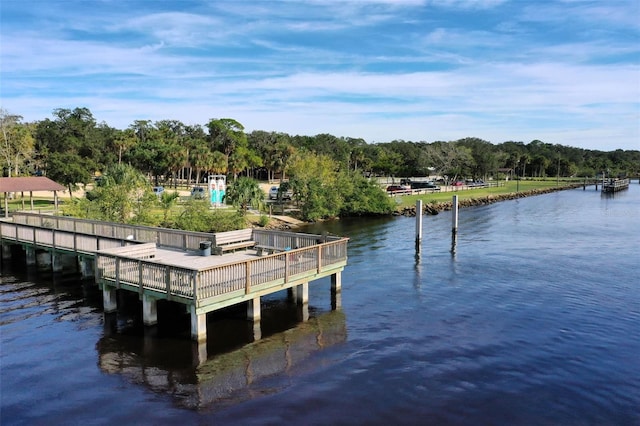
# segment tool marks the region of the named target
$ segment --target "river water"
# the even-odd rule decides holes
[[[145,332],[137,300],[118,300],[123,307],[116,316],[101,313],[101,294],[91,281],[83,281],[74,273],[56,274],[26,266],[20,257],[4,262],[0,280],[0,421],[1,425],[66,424],[381,424],[640,425],[640,185],[632,183],[630,189],[608,197],[592,189],[576,189],[461,210],[457,240],[451,241],[451,212],[424,217],[424,236],[418,252],[415,246],[415,218],[343,220],[311,226],[304,230],[315,233],[325,231],[350,237],[349,263],[342,276],[341,309],[332,312],[329,280],[310,283],[308,322],[299,322],[299,311],[281,293],[263,300],[262,339],[254,342],[242,309],[231,309],[208,317],[209,339],[206,362],[197,361],[198,345],[188,340],[189,318],[173,305],[159,306],[159,326]]]

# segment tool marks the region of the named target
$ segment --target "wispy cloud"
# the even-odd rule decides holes
[[[137,119],[179,119],[191,124],[203,124],[213,117],[235,117],[248,129],[275,130],[298,134],[332,133],[338,136],[362,137],[369,141],[404,140],[450,140],[473,135],[492,141],[546,139],[550,142],[601,149],[640,149],[640,23],[632,18],[639,7],[639,2],[549,1],[536,3],[496,0],[475,1],[391,0],[240,2],[106,2],[38,1],[35,8],[19,2],[3,2],[0,33],[2,67],[0,71],[2,107],[33,121],[49,117],[53,108],[88,106],[98,120],[123,129]]]

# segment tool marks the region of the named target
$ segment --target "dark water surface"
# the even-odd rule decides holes
[[[553,424],[640,425],[640,185],[634,184],[626,191],[607,197],[593,190],[571,190],[460,211],[460,229],[453,255],[450,212],[424,218],[424,236],[419,256],[414,247],[415,219],[344,220],[306,228],[308,232],[326,231],[350,237],[349,264],[342,276],[342,310],[332,311],[329,280],[310,283],[310,320],[301,324],[296,307],[288,304],[283,293],[263,300],[262,340],[253,343],[242,308],[208,316],[208,360],[198,366],[196,344],[189,341],[189,318],[173,305],[159,306],[159,326],[145,333],[137,300],[118,300],[126,308],[105,318],[101,308],[101,294],[93,283],[81,281],[76,274],[55,274],[26,267],[20,258],[3,264],[0,279],[0,358],[1,424],[353,424]]]

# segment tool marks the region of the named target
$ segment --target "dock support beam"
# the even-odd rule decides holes
[[[52,251],[51,254],[51,258],[52,270],[55,272],[59,272],[63,270],[62,258],[61,260],[62,255],[56,254],[56,253]]]
[[[252,321],[252,330],[253,340],[256,341],[260,340],[262,336],[261,329],[261,324],[260,322],[261,318],[261,314],[260,297],[259,296],[252,299],[248,300],[247,305],[247,317],[249,321]]]
[[[332,292],[336,292],[337,293],[341,292],[341,272],[336,272],[335,274],[331,275],[331,288]]]
[[[81,273],[82,278],[85,279],[90,278],[94,276],[94,260],[90,258],[81,257],[80,256],[78,260],[79,264],[79,268]]]
[[[199,366],[207,361],[208,356],[207,349],[207,345],[205,340],[200,340],[194,343],[193,342],[193,347],[192,351],[193,355],[193,366]]]
[[[11,259],[12,255],[11,245],[3,243],[2,244],[2,254],[1,252],[2,259],[7,259],[7,260]]]
[[[105,286],[103,288],[103,307],[104,313],[109,313],[117,311],[117,289]]]
[[[27,247],[25,248],[26,260],[26,264],[30,266],[35,265],[36,265],[36,251],[34,247]]]
[[[309,286],[308,282],[306,282],[299,285],[295,286],[294,290],[295,294],[295,299],[296,303],[300,305],[303,304],[308,304],[309,299],[308,292]]]
[[[149,326],[157,324],[157,299],[154,298],[145,294],[144,293],[142,298],[143,306],[143,323],[147,326]]]
[[[341,271],[331,275],[331,303],[333,311],[341,308]]]
[[[190,305],[191,323],[191,335],[192,339],[198,342],[202,342],[206,341],[207,335],[206,317],[206,313],[201,314],[197,314],[195,305]],[[205,350],[206,352],[206,345]]]
[[[252,299],[248,300],[247,305],[247,316],[248,320],[255,322],[260,322],[261,318],[260,298],[259,296]]]

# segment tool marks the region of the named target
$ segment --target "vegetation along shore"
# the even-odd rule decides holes
[[[583,187],[583,184],[573,183],[566,183],[561,186],[536,188],[515,192],[502,193],[482,195],[476,194],[472,196],[459,198],[458,205],[460,208],[486,205],[508,200],[540,195],[563,190]],[[453,203],[451,199],[448,201],[431,201],[423,204],[423,214],[432,215],[436,215],[443,211],[450,211],[453,207]],[[395,211],[394,215],[411,216],[416,216],[416,207],[414,202],[414,206],[404,205],[400,207]]]
[[[461,206],[481,204],[557,190],[573,181],[593,180],[601,176],[640,176],[640,150],[594,151],[534,140],[529,143],[510,141],[495,144],[478,138],[469,137],[453,141],[402,141],[367,143],[363,139],[322,134],[311,136],[257,130],[246,132],[242,124],[231,118],[215,118],[204,124],[185,124],[175,120],[134,120],[126,130],[116,129],[97,121],[88,108],[60,109],[53,110],[53,117],[26,124],[19,115],[0,108],[0,169],[3,177],[45,176],[66,187],[71,197],[62,204],[63,214],[85,218],[207,232],[217,232],[249,226],[269,226],[270,217],[278,213],[307,222],[343,217],[409,214],[417,196],[422,199],[428,214],[449,208],[452,188],[463,189],[465,182],[489,182],[492,188],[475,188],[458,191]],[[398,196],[387,190],[389,179],[395,184],[405,177],[439,180],[436,193]],[[229,208],[214,208],[204,194],[210,175],[224,181],[224,202]],[[276,200],[265,192],[265,187],[278,186]],[[201,199],[188,195],[195,190],[200,191]],[[20,208],[20,204],[12,202],[8,210]]]

